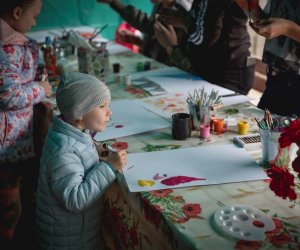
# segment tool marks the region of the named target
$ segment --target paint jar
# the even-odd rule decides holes
[[[113,73],[119,73],[121,69],[121,67],[120,63],[113,63],[112,67],[113,65]]]
[[[209,125],[201,124],[200,127],[200,138],[205,139],[209,138],[210,136],[210,127]]]
[[[172,135],[173,139],[180,140],[184,140],[191,137],[192,123],[192,119],[190,114],[184,113],[177,113],[172,115]]]
[[[146,61],[145,63],[144,61],[144,71],[150,70],[151,68],[151,62],[150,61]]]
[[[131,85],[131,76],[132,75],[128,74],[124,76],[124,81],[125,85]]]
[[[224,130],[224,119],[219,118],[215,118],[213,121],[214,127],[214,132],[217,133],[222,133]]]
[[[137,62],[136,66],[136,70],[139,72],[144,70],[144,63],[142,62]]]
[[[280,136],[281,132],[270,131],[269,129],[262,129],[260,128],[261,143],[262,153],[262,163],[267,165],[273,161],[276,157],[278,153],[278,151],[279,145],[278,140]]]
[[[249,129],[249,125],[247,121],[239,121],[237,125],[238,130],[238,134],[243,135],[247,134]]]

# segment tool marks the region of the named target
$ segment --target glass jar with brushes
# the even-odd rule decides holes
[[[193,129],[196,130],[200,130],[200,125],[209,126],[210,126],[211,116],[211,112],[217,107],[223,106],[222,105],[221,98],[219,95],[217,90],[212,89],[210,93],[206,92],[205,88],[203,86],[202,88],[194,90],[193,94],[189,93],[187,99],[186,99],[188,106],[189,111],[192,116],[193,125]]]

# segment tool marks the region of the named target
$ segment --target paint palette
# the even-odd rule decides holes
[[[252,134],[241,136],[236,136],[232,139],[236,142],[241,146],[244,147],[252,147],[259,146],[261,145],[261,141],[260,134],[256,133],[258,134]]]
[[[264,239],[266,231],[271,231],[276,227],[271,217],[254,207],[246,205],[227,205],[217,210],[214,214],[214,221],[217,229],[226,235],[230,236],[244,240],[251,241],[259,241]]]

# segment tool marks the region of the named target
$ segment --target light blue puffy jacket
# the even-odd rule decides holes
[[[109,185],[114,181],[116,177],[112,169],[105,162],[99,162],[98,154],[90,135],[81,131],[57,117],[54,117],[53,126],[50,130],[46,138],[41,161],[39,181],[38,185],[36,219],[38,235],[42,249],[53,250],[86,250],[103,249],[104,245],[101,234],[103,211],[101,196]]]

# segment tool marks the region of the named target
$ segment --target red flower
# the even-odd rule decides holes
[[[290,236],[285,233],[282,233],[278,235],[274,235],[270,240],[270,242],[274,245],[280,246],[288,243],[293,239]]]
[[[31,68],[30,67],[29,63],[24,63],[23,68],[23,69],[27,70]]]
[[[4,50],[6,54],[12,54],[16,51],[15,50],[12,46],[8,45],[4,45],[3,47],[3,51]]]
[[[34,98],[35,100],[37,98],[38,94],[38,90],[35,88],[32,89],[32,90]]]
[[[183,211],[188,218],[195,218],[202,212],[202,208],[201,208],[200,204],[187,204],[182,207]]]
[[[126,150],[128,147],[128,143],[124,142],[116,142],[112,144],[113,147],[118,150]]]
[[[299,121],[298,119],[291,122],[290,126],[283,128],[283,132],[281,134],[279,139],[280,147],[284,148],[285,147],[289,146],[293,143],[300,144],[300,119]]]
[[[173,192],[171,189],[165,189],[163,190],[149,191],[150,194],[156,197],[159,197],[160,198],[168,196],[169,194]]]
[[[276,218],[273,218],[273,221],[275,225],[275,227],[272,231],[266,232],[266,235],[268,239],[269,239],[275,235],[281,232],[281,231],[283,227],[282,221]]]
[[[294,181],[294,177],[293,175],[289,173],[287,169],[283,167],[277,167],[275,164],[271,165],[271,169],[267,172],[268,176],[272,179],[270,185],[270,189],[275,192],[276,195],[285,199],[288,197],[291,200],[295,200],[297,196],[295,192],[295,191],[290,187],[295,186]]]
[[[261,241],[250,241],[241,240],[237,241],[237,242],[235,246],[235,249],[244,250],[253,250],[260,249],[263,245]]]

